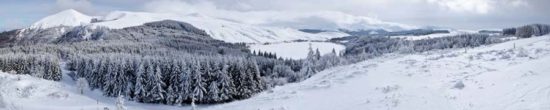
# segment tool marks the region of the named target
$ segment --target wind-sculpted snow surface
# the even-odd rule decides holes
[[[450,110],[454,109],[469,110],[517,110],[521,109],[542,110],[550,109],[550,83],[548,83],[550,67],[548,64],[550,60],[550,36],[543,36],[534,38],[524,39],[470,49],[466,53],[463,49],[436,51],[432,51],[409,55],[401,55],[391,54],[356,64],[338,67],[323,71],[302,82],[274,88],[248,100],[208,107],[205,109],[212,110],[412,110]]]

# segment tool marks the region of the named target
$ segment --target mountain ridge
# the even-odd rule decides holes
[[[230,16],[225,17],[213,16],[209,16],[198,13],[185,14],[158,13],[123,11],[114,11],[102,16],[89,16],[81,13],[73,9],[69,9],[46,17],[38,21],[28,28],[26,28],[22,31],[35,30],[42,30],[50,28],[86,26],[92,29],[100,28],[117,29],[121,29],[129,27],[138,26],[151,22],[167,20],[171,20],[185,22],[203,30],[213,38],[233,43],[262,43],[279,42],[299,40],[325,40],[342,37],[349,36],[349,33],[340,31],[337,29],[345,28],[351,30],[360,30],[383,29],[388,31],[403,30],[407,30],[415,27],[396,23],[386,22],[372,18],[359,16],[355,16],[339,12],[323,12],[292,16],[288,18],[273,18],[278,20],[270,20],[271,24],[258,24],[233,20]],[[309,21],[324,21],[322,22],[313,22],[313,30],[320,27],[315,25],[323,26],[327,24],[334,24],[336,30],[314,33],[303,32],[300,26],[304,20]],[[295,24],[297,26],[293,26],[287,23]],[[330,17],[333,13],[335,17]],[[305,18],[314,19],[309,20]]]
[[[105,16],[100,16],[94,17],[85,15],[73,9],[69,9],[46,17],[38,21],[28,28],[23,29],[24,33],[33,30],[44,30],[52,28],[66,27],[68,28],[80,26],[86,26],[92,29],[102,28],[115,29],[121,29],[129,27],[138,26],[142,25],[146,23],[167,20],[171,20],[183,22],[186,22],[194,26],[204,30],[211,36],[216,39],[234,43],[242,42],[247,43],[253,43],[276,42],[298,40],[325,40],[330,38],[348,36],[344,33],[331,32],[315,34],[302,32],[295,29],[277,27],[261,26],[239,23],[211,17],[193,14],[189,15],[183,15],[159,13],[138,12],[122,11],[115,11],[110,13]],[[67,29],[63,29],[58,33],[64,33],[63,30],[69,30]]]

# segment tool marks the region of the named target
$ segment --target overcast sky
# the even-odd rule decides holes
[[[215,11],[250,12],[275,11],[286,12],[298,12],[337,11],[359,16],[366,16],[376,18],[381,20],[419,26],[436,26],[467,29],[500,28],[534,23],[545,23],[550,24],[550,5],[550,0],[0,0],[0,30],[5,30],[25,27],[30,25],[41,18],[65,9],[75,9],[89,15],[103,15],[114,10],[135,11],[174,12],[185,11],[204,13],[211,13]]]

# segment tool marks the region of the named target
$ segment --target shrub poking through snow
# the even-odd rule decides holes
[[[455,84],[453,87],[453,88],[458,89],[463,89],[465,86],[462,81],[459,81],[456,83]]]

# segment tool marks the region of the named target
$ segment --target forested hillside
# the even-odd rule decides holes
[[[491,44],[505,42],[517,38],[528,38],[534,36],[540,36],[548,34],[550,31],[550,26],[543,24],[531,24],[533,25],[528,25],[512,28],[503,29],[502,33],[497,34],[477,33],[450,35],[442,37],[413,40],[402,38],[394,37],[390,35],[382,36],[375,35],[355,36],[350,36],[348,37],[331,39],[331,41],[338,43],[344,42],[346,49],[343,56],[350,62],[357,62],[385,54],[392,53],[404,53],[423,52],[433,50],[453,49],[464,48],[464,52],[471,48]]]
[[[63,28],[70,30],[64,33],[60,33],[40,35],[36,33],[28,33],[8,32],[2,34],[2,39],[12,39],[0,49],[0,62],[2,71],[13,71],[18,74],[27,74],[56,81],[62,78],[62,70],[70,71],[69,75],[73,80],[86,81],[90,89],[102,91],[105,96],[124,96],[131,100],[148,103],[176,104],[203,103],[219,103],[248,98],[255,94],[273,86],[302,80],[317,72],[337,64],[325,65],[328,63],[313,63],[319,61],[337,61],[338,57],[334,54],[329,57],[323,57],[310,49],[311,54],[308,60],[290,60],[278,59],[274,53],[251,53],[245,44],[233,44],[213,39],[202,30],[196,28],[189,24],[170,20],[148,23],[141,26],[130,27],[121,29],[111,29],[101,28],[92,30],[88,27],[80,26],[70,28],[64,27],[50,28],[54,29]],[[48,37],[42,40],[43,36],[59,35],[59,37]],[[42,39],[37,41],[27,39]]]

